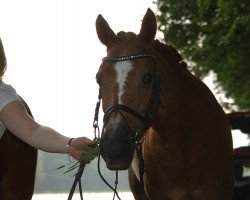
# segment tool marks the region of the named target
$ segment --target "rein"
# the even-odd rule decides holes
[[[94,141],[95,139],[99,145],[100,138],[109,120],[111,113],[115,112],[119,113],[122,117],[126,125],[128,132],[128,137],[130,140],[134,140],[136,148],[136,152],[139,160],[140,190],[141,199],[144,200],[148,199],[144,187],[144,182],[143,178],[144,170],[144,161],[142,153],[143,136],[146,131],[151,125],[152,114],[155,108],[159,102],[159,74],[157,71],[154,75],[153,84],[153,92],[151,100],[149,103],[152,104],[145,117],[141,115],[133,109],[125,105],[120,104],[116,104],[109,107],[104,113],[103,122],[103,126],[102,131],[100,136],[100,131],[98,122],[99,116],[99,111],[102,97],[99,89],[98,100],[96,104],[94,119],[93,125],[94,131]],[[147,58],[151,59],[155,62],[153,55],[148,53],[142,53],[138,54],[134,54],[125,56],[105,57],[101,60],[104,62],[120,62],[128,60]],[[80,165],[78,170],[75,176],[75,179],[71,188],[68,198],[68,200],[71,200],[73,196],[77,183],[79,184],[79,189],[81,200],[83,200],[82,192],[81,179],[85,166],[86,165]],[[133,139],[132,132],[133,132],[129,126],[123,112],[125,112],[131,115],[137,119],[143,124],[142,128],[136,131],[135,137]],[[100,169],[100,154],[98,157],[98,172],[100,177],[104,182],[114,193],[113,200],[114,200],[116,196],[119,200],[121,200],[119,196],[117,191],[118,179],[118,172],[116,169],[116,174],[115,187],[112,187],[105,179],[102,175]]]

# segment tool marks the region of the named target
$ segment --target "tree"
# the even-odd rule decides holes
[[[165,41],[174,44],[184,58],[194,63],[192,70],[194,73],[202,78],[212,71],[217,75],[216,83],[222,88],[225,93],[226,97],[234,98],[234,102],[240,110],[245,110],[250,109],[250,0],[159,0],[155,0],[159,11],[157,17],[159,24],[159,30],[163,32]]]

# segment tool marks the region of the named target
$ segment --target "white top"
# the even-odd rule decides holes
[[[6,84],[0,80],[0,113],[4,107],[9,103],[18,100],[20,100],[16,91],[11,85]],[[6,129],[6,127],[0,122],[0,139],[1,139]]]

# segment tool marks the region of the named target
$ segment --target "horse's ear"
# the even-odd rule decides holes
[[[106,47],[110,46],[111,43],[115,40],[116,36],[112,29],[110,28],[108,23],[107,22],[102,16],[102,15],[99,14],[96,20],[96,29],[98,37],[102,44],[103,43]]]
[[[139,35],[145,42],[149,43],[153,41],[156,34],[157,26],[156,18],[154,13],[153,12],[150,8],[148,8],[146,13],[144,17],[143,16],[142,24]]]

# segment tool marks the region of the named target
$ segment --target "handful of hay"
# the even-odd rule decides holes
[[[87,164],[88,164],[97,157],[99,156],[99,145],[97,145],[93,147],[84,147],[84,149],[87,153],[85,155],[81,155],[80,159],[78,160],[74,160],[69,162],[68,164],[60,166],[61,167],[56,168],[56,170],[61,169],[67,167],[68,167],[66,171],[63,174],[70,172],[76,169],[77,167],[78,169],[80,165],[85,166]]]

